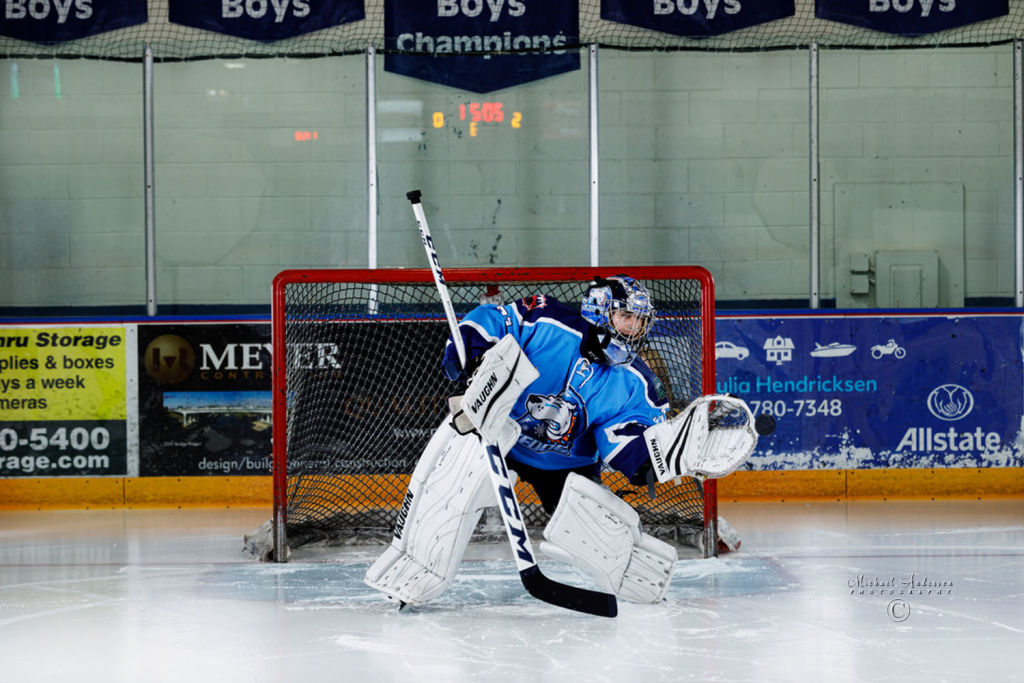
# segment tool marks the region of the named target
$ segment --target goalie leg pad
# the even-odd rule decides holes
[[[458,435],[446,420],[429,442],[414,471],[402,507],[391,544],[366,572],[365,583],[397,600],[410,604],[427,602],[442,593],[452,581],[483,510],[497,504],[489,480],[488,465],[478,437],[474,434]]]
[[[617,595],[623,599],[637,603],[654,603],[662,601],[668,589],[678,556],[675,547],[648,534],[642,534],[640,542],[633,547],[629,565]]]
[[[662,600],[668,588],[677,557],[675,547],[641,532],[638,514],[632,507],[603,486],[577,474],[570,474],[556,510],[544,531],[540,549],[549,556],[572,565],[591,576],[600,589],[632,602],[653,603]]]

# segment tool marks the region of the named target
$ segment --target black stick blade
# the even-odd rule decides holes
[[[421,198],[422,194],[420,190],[413,190],[406,193],[407,199],[413,204],[421,203]]]
[[[614,595],[559,583],[543,575],[537,566],[534,565],[520,572],[522,582],[527,591],[534,597],[550,604],[592,615],[612,618],[617,616],[617,602]]]

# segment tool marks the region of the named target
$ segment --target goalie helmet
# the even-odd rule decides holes
[[[648,333],[655,320],[655,313],[648,290],[636,280],[624,275],[617,275],[609,278],[595,277],[584,297],[581,307],[582,317],[599,329],[599,343],[607,362],[612,365],[627,364],[635,358],[646,343]]]

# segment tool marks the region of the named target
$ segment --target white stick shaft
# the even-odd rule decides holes
[[[412,208],[415,215],[425,250],[442,303],[461,366],[465,369],[466,363],[466,353],[451,299],[443,274],[421,202],[412,202]]]
[[[613,617],[617,614],[617,604],[614,596],[559,583],[544,576],[537,564],[523,514],[504,458],[496,445],[488,443],[481,438],[489,465],[491,483],[499,503],[499,508],[523,585],[531,595],[552,604],[600,616]],[[466,354],[448,290],[422,207],[419,190],[406,193],[415,214],[428,258],[462,367],[466,368]]]
[[[496,447],[481,439],[488,460],[491,481],[496,493],[507,536],[514,552],[517,569],[521,572],[537,564],[524,519],[504,458]],[[434,278],[446,315],[461,366],[465,369],[466,363],[465,349],[458,326],[450,296],[436,250],[434,246],[418,191],[406,194],[411,202]]]

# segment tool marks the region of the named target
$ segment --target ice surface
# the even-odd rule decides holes
[[[269,510],[200,510],[0,512],[0,681],[301,681],[561,681],[1024,681],[1024,500],[722,505],[723,512],[744,538],[740,552],[711,560],[681,559],[666,601],[658,605],[621,604],[618,619],[580,615],[536,601],[524,592],[506,546],[473,546],[453,588],[429,605],[401,610],[362,583],[362,575],[379,548],[299,548],[289,564],[261,564],[243,555],[241,537],[267,518]],[[551,577],[584,586],[587,580],[567,567],[548,561],[541,566]]]

